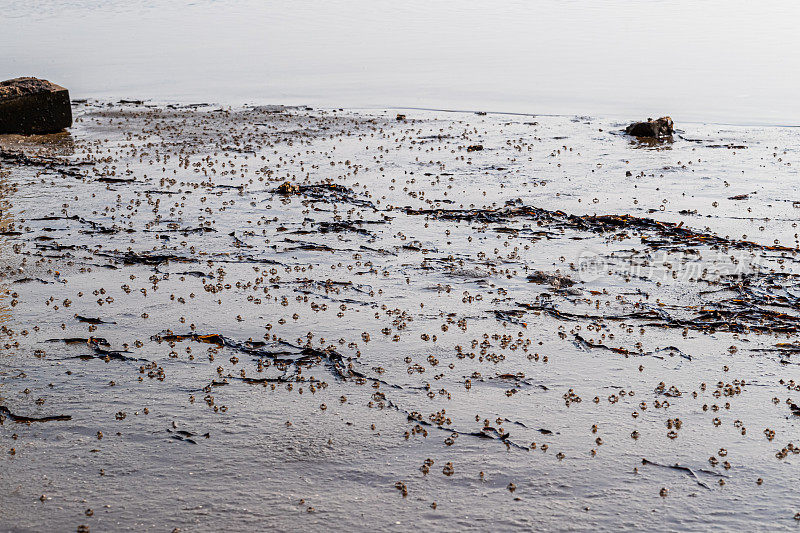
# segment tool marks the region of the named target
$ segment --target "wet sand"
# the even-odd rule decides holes
[[[0,463],[0,530],[174,531],[465,528],[694,530],[715,528],[771,531],[796,528],[797,428],[800,279],[798,269],[797,129],[680,124],[672,142],[644,143],[621,134],[624,124],[603,118],[267,107],[169,106],[91,101],[74,105],[76,123],[69,134],[30,138],[0,135]]]

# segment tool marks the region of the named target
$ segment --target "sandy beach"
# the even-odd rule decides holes
[[[626,123],[603,117],[263,106],[173,105],[88,99],[73,102],[74,126],[66,133],[42,137],[0,136],[0,495],[0,529],[11,531],[130,531],[499,529],[552,530],[786,530],[796,528],[798,377],[798,264],[797,129],[678,122],[672,139],[646,142],[623,134]]]

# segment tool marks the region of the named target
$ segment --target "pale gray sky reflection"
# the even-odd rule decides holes
[[[610,115],[630,118],[670,113],[676,120],[800,125],[800,103],[795,94],[800,82],[800,38],[795,26],[800,17],[800,3],[789,1],[763,3],[740,1],[543,1],[533,2],[439,1],[326,1],[200,0],[52,1],[6,0],[0,20],[0,78],[34,74],[68,86],[75,97],[136,98],[227,103],[292,103],[344,107],[420,107],[536,113]]]

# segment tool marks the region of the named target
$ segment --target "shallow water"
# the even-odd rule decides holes
[[[0,79],[32,74],[68,86],[74,97],[149,98],[164,101],[287,104],[356,107],[415,107],[536,113],[610,115],[629,118],[670,115],[679,122],[700,121],[745,124],[800,125],[800,107],[795,94],[800,81],[800,38],[796,29],[800,5],[790,0],[772,2],[767,6],[742,0],[631,2],[572,1],[504,2],[498,5],[475,0],[438,2],[336,1],[295,2],[283,1],[144,0],[114,1],[84,0],[5,0],[0,18]]]
[[[798,272],[797,129],[765,127],[687,126],[669,142],[643,144],[620,134],[623,123],[588,117],[507,116],[433,112],[357,111],[121,105],[92,101],[75,106],[76,123],[69,134],[39,138],[1,137],[2,263],[0,370],[0,495],[0,529],[15,531],[74,529],[206,531],[256,529],[469,528],[697,530],[715,528],[771,531],[796,528],[796,400]],[[29,421],[61,414],[70,420]]]

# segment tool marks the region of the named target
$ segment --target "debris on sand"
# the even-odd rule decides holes
[[[50,421],[68,421],[73,418],[69,415],[58,415],[39,417],[32,417],[16,414],[12,412],[5,406],[0,406],[0,426],[6,417],[17,423],[47,422]]]
[[[550,274],[540,271],[536,271],[530,274],[529,274],[527,278],[529,282],[545,285],[550,285],[557,289],[569,287],[574,285],[576,282],[569,277],[557,274]]]
[[[300,189],[297,185],[287,181],[282,184],[278,187],[277,186],[276,192],[286,195],[291,195],[300,194]]]
[[[686,529],[733,529],[744,519],[767,523],[791,507],[791,492],[783,489],[800,447],[791,442],[800,424],[800,339],[800,234],[791,185],[796,167],[793,131],[693,125],[701,141],[621,138],[596,132],[623,129],[612,120],[420,111],[369,111],[144,104],[89,101],[74,103],[82,114],[68,135],[0,137],[0,418],[2,476],[8,487],[2,509],[26,530],[59,530],[94,506],[96,529],[135,527],[127,501],[180,488],[187,506],[147,500],[147,523],[221,530],[275,522],[277,529],[315,528],[316,518],[281,512],[287,496],[320,509],[319,518],[346,528],[400,521],[432,526],[431,501],[437,500],[436,523],[497,523],[501,529],[555,529],[572,519],[579,529],[608,529],[616,518],[645,529],[661,488],[674,506],[693,508],[695,496],[716,513],[686,513],[679,524]],[[398,479],[412,496],[387,500]],[[513,502],[536,498],[542,513]],[[748,151],[715,149],[748,144]],[[589,503],[593,513],[574,513]]]

